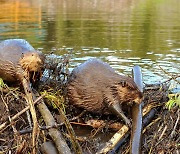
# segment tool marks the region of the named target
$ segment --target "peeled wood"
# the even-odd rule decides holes
[[[35,154],[36,154],[36,145],[38,144],[36,144],[39,134],[39,129],[38,122],[36,114],[36,112],[33,102],[33,96],[32,91],[30,87],[30,83],[24,78],[22,81],[22,82],[25,92],[27,99],[28,104],[30,108],[30,111],[32,116],[33,122],[33,126],[32,139],[33,149],[32,153]]]
[[[97,154],[104,154],[108,153],[112,151],[115,151],[118,147],[119,146],[123,143],[125,138],[126,138],[130,135],[130,131],[128,131],[129,129],[125,124],[118,132],[114,134],[112,138],[106,143],[104,147],[97,152]],[[158,106],[154,106],[151,104],[149,104],[147,105],[143,108],[142,114],[143,112],[143,126],[144,126],[152,120],[152,112],[150,111],[155,111],[155,109],[154,108]],[[146,124],[144,125],[144,120]],[[149,118],[149,114],[150,116],[151,118]]]
[[[135,102],[132,106],[132,118],[133,122],[132,124],[130,148],[130,153],[134,154],[138,154],[141,153],[141,145],[142,127],[142,108],[141,101],[139,104],[135,104]],[[98,153],[107,153],[113,149],[125,136],[128,132],[129,128],[125,126],[124,126],[109,140],[104,149],[103,149]],[[134,66],[133,68],[133,72],[134,80],[137,85],[138,89],[142,92],[143,92],[143,88],[142,77],[141,68],[138,66]]]
[[[124,138],[129,129],[125,124],[119,131],[114,134],[112,138],[108,141],[103,149],[97,152],[97,154],[104,154],[112,151],[113,149],[120,141],[121,140]]]
[[[140,154],[141,152],[141,146],[142,130],[142,106],[140,103],[139,105],[133,104],[132,109],[132,115],[133,125],[131,131],[130,147],[130,154]]]
[[[44,154],[58,154],[57,150],[52,142],[47,142],[43,143],[40,149],[41,153]]]
[[[141,146],[142,130],[142,102],[139,104],[133,104],[132,107],[132,119],[133,123],[131,131],[130,148],[130,154],[140,154],[141,152]],[[134,80],[140,91],[143,93],[143,81],[142,77],[141,68],[138,66],[134,66],[133,69],[133,74]]]

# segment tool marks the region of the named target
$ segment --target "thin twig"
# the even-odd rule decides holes
[[[160,120],[162,119],[159,117],[158,118],[154,120],[148,125],[144,128],[143,133],[144,134],[147,130],[148,129],[154,124]]]
[[[67,154],[71,154],[70,148],[69,148],[64,139],[62,135],[59,130],[55,128],[52,128],[48,130],[49,134],[54,142],[59,153]],[[44,121],[46,124],[47,125],[55,125],[55,123],[56,123],[54,118],[49,110],[45,104],[43,100],[42,99],[40,104],[38,104],[38,109],[42,116]],[[40,95],[36,92],[35,93],[36,95]]]
[[[71,137],[72,144],[74,149],[75,153],[80,154],[82,154],[82,150],[77,140],[76,141],[76,136],[74,131],[68,119],[63,111],[59,106],[58,109],[58,110],[61,115],[62,115],[64,123],[65,123],[66,127],[68,132]],[[59,105],[55,102],[57,106]]]
[[[29,110],[30,107],[28,106],[22,110],[15,115],[11,118],[11,122],[13,122],[15,120],[25,112],[28,110]],[[4,128],[7,126],[8,122],[7,121],[5,122],[4,123],[0,125],[0,131]],[[33,104],[37,104],[45,95],[41,95],[43,96],[38,97],[34,102]],[[0,133],[1,133],[2,132],[0,132]]]
[[[168,72],[164,70],[161,66],[158,65],[159,67],[163,72],[171,77],[169,80],[170,82],[170,79],[175,81],[180,84],[180,81],[177,80],[178,77],[180,77],[179,75],[175,76],[174,76]]]
[[[64,125],[65,124],[63,121],[62,123],[56,124],[56,123],[53,125],[45,126],[41,126],[39,127],[41,131],[42,130],[47,130],[53,128],[57,128]],[[31,133],[32,132],[32,128],[29,128],[21,130],[19,132],[20,135],[28,133]],[[71,119],[69,119],[69,121],[73,121],[81,117],[85,112],[84,110],[83,112],[78,115],[79,116],[74,117]],[[69,122],[72,123],[74,122]]]
[[[26,96],[27,97],[27,101],[30,107],[30,110],[33,122],[33,126],[32,139],[32,147],[33,145],[32,149],[33,147],[32,152],[34,154],[36,154],[36,145],[38,144],[36,144],[39,134],[39,129],[38,122],[36,114],[36,112],[33,102],[33,96],[32,92],[33,94],[31,87],[30,89],[30,84],[28,80],[24,77],[23,76],[22,82]]]
[[[1,98],[6,108],[6,110],[8,114],[8,118],[10,123],[12,122],[10,115],[9,109],[7,104],[3,98],[1,94]],[[11,125],[14,133],[17,134],[17,131],[15,127],[13,126],[15,125]]]
[[[159,138],[160,141],[166,131],[167,129],[167,125],[166,125],[163,130]]]
[[[171,137],[172,139],[175,132],[178,122],[180,118],[180,114],[179,113],[180,109],[178,109],[177,114],[178,116],[175,124],[173,130],[170,135]]]
[[[94,130],[96,131],[92,132],[91,138],[94,138],[96,134],[102,130],[105,126],[106,125],[103,125],[98,128]]]

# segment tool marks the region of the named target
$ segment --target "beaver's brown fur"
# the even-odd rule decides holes
[[[109,66],[108,64],[96,59],[90,59],[84,63],[74,69],[71,74],[67,85],[67,92],[68,98],[70,102],[78,107],[85,109],[88,111],[96,113],[107,113],[113,112],[114,108],[109,108],[114,105],[120,108],[121,115],[127,124],[131,122],[126,118],[122,112],[121,108],[122,107],[118,105],[130,105],[134,102],[138,104],[141,103],[142,95],[132,78],[120,75],[116,73],[114,69]],[[118,114],[119,111],[115,111],[116,114]]]
[[[26,77],[30,79],[33,83],[34,82],[39,79],[42,73],[44,62],[44,57],[42,53],[38,51],[35,50],[26,40],[20,39],[11,39],[3,41],[0,44],[0,77],[4,80],[10,82],[16,82],[21,80],[22,74],[22,73],[26,73]]]

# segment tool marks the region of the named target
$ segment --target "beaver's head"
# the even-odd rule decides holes
[[[39,80],[42,75],[44,68],[44,62],[45,58],[43,54],[41,52],[37,51],[33,52],[26,52],[26,53],[22,55],[22,57],[19,62],[22,69],[27,72],[29,78],[32,83],[34,83],[38,80]]]

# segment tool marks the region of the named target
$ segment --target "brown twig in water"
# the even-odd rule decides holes
[[[161,70],[166,74],[171,77],[169,80],[169,81],[172,80],[176,81],[179,85],[180,83],[180,81],[177,80],[178,77],[180,77],[179,75],[175,76],[174,76],[168,72],[164,70],[161,66],[158,65]]]
[[[180,75],[176,75],[178,76],[174,76],[163,82],[161,83],[166,83],[170,81],[175,79],[180,78]]]

